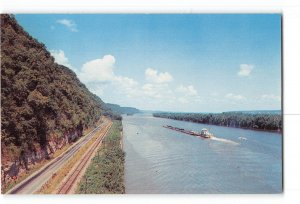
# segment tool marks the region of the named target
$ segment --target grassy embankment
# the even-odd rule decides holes
[[[125,154],[121,148],[121,143],[120,145],[121,137],[122,125],[121,121],[114,121],[112,126],[104,140],[103,143],[98,150],[95,157],[92,160],[83,177],[82,178],[76,191],[76,193],[81,194],[113,194],[115,193],[120,194],[125,193],[124,178],[124,170]]]

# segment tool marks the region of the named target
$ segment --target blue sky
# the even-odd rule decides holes
[[[125,106],[133,106],[141,109],[154,110],[196,112],[218,112],[236,110],[281,109],[281,14],[275,14],[164,14],[154,14],[150,15],[136,14],[68,15],[46,14],[22,15],[18,14],[15,19],[34,37],[45,44],[55,58],[58,63],[66,65],[75,71],[81,81],[85,83],[90,90],[98,95],[106,102],[115,103]]]

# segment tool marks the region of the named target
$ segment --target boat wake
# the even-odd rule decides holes
[[[235,145],[238,145],[240,143],[234,142],[234,141],[222,138],[218,138],[218,137],[213,136],[209,139],[222,142]]]

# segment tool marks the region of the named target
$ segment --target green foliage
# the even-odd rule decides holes
[[[232,127],[263,130],[278,131],[278,130],[282,131],[282,124],[281,115],[277,114],[260,114],[256,113],[252,114],[251,113],[235,112],[223,112],[225,113],[211,114],[189,113],[154,113],[153,116],[178,120],[188,121],[192,122],[208,124]]]
[[[9,148],[7,148],[8,153],[10,158],[13,158],[14,161],[18,160],[18,157],[15,155],[20,155],[21,151],[22,150],[14,145],[10,145],[12,146],[9,146]]]
[[[132,107],[122,107],[116,104],[105,103],[107,104],[104,105],[109,109],[116,113],[121,114],[131,114],[131,115],[133,114],[140,113],[140,110],[137,109]]]
[[[13,158],[12,153],[20,155],[20,151],[13,150],[23,148],[23,152],[29,151],[35,151],[36,144],[39,144],[42,149],[45,149],[49,140],[50,134],[56,138],[63,137],[66,133],[81,129],[84,127],[90,126],[100,119],[104,105],[101,99],[92,94],[78,79],[75,73],[69,69],[54,62],[54,59],[46,49],[45,45],[32,38],[21,26],[19,26],[15,19],[9,15],[1,15],[1,42],[2,46],[1,53],[1,134],[2,149],[7,147],[10,153],[8,156]]]
[[[102,145],[93,159],[79,185],[77,192],[82,194],[87,193],[87,194],[118,193],[125,193],[124,180],[124,170],[125,154],[120,147],[121,134],[120,133],[122,126],[120,121],[115,121],[104,140]]]

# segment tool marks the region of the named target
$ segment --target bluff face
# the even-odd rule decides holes
[[[57,64],[44,45],[29,35],[17,22],[13,16],[9,15],[1,15],[1,143],[2,167],[8,168],[8,165],[14,163],[27,169],[28,162],[33,163],[40,159],[48,158],[50,154],[60,148],[70,140],[81,136],[84,128],[89,127],[97,122],[105,111],[104,104],[100,98],[90,92],[79,80],[74,72],[67,67]]]

